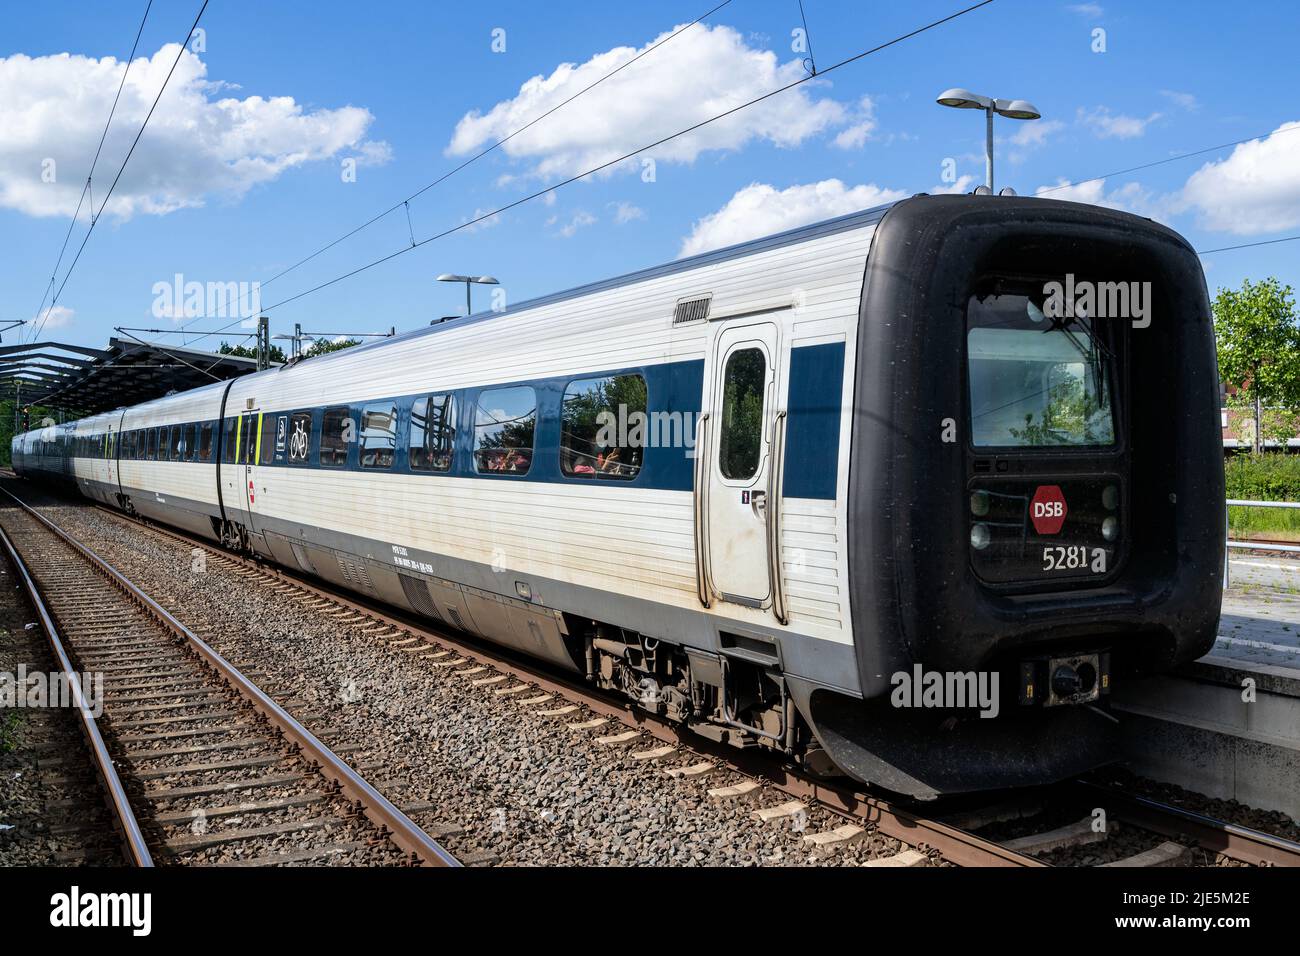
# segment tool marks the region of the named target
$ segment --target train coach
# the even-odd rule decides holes
[[[15,438],[14,465],[23,478],[70,482],[92,499],[186,529],[570,670],[719,742],[776,750],[818,772],[840,773],[915,797],[1055,781],[1115,759],[1115,720],[1105,704],[1113,683],[1199,657],[1216,639],[1224,525],[1217,371],[1208,297],[1198,259],[1181,236],[1147,220],[1103,208],[1025,197],[922,196],[523,303]]]

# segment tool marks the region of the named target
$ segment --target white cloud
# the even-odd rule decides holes
[[[1084,17],[1091,18],[1101,18],[1104,14],[1104,9],[1098,3],[1084,3],[1068,5],[1067,9],[1072,12]]]
[[[466,224],[461,231],[469,233],[476,232],[496,226],[502,221],[502,214],[498,213],[487,215],[491,210],[476,208],[472,215],[463,217],[462,223]]]
[[[1196,97],[1190,93],[1171,90],[1160,90],[1161,94],[1170,100],[1179,107],[1190,112],[1200,109],[1200,104]]]
[[[75,314],[74,309],[61,305],[57,305],[47,310],[43,310],[34,317],[33,325],[40,324],[43,332],[52,329],[66,326],[70,324]]]
[[[1004,141],[1008,144],[1007,159],[1013,164],[1021,164],[1028,159],[1030,153],[1047,145],[1049,139],[1066,126],[1063,122],[1056,120],[1038,120],[1018,122],[1016,131]]]
[[[363,166],[377,166],[384,165],[391,161],[393,153],[390,144],[385,141],[366,141],[357,148],[355,155],[358,165]]]
[[[1238,145],[1226,159],[1206,164],[1190,176],[1182,191],[1183,207],[1195,209],[1203,226],[1208,229],[1242,235],[1257,235],[1300,226],[1300,164],[1297,160],[1300,143],[1300,120],[1283,123],[1267,137]]]
[[[871,136],[877,125],[875,114],[875,105],[870,96],[863,96],[853,114],[849,119],[851,125],[840,131],[833,141],[835,146],[844,149],[854,149],[861,148]]]
[[[941,183],[934,186],[928,191],[933,194],[964,194],[970,192],[977,181],[977,177],[972,174],[961,174],[955,182],[945,184]]]
[[[1144,119],[1120,114],[1113,114],[1106,106],[1099,106],[1090,111],[1080,108],[1077,115],[1080,122],[1091,127],[1099,138],[1133,138],[1143,135],[1148,125],[1161,117],[1161,113],[1153,113]]]
[[[1067,181],[1062,179],[1050,186],[1039,186],[1034,193],[1039,197],[1084,203],[1101,206],[1161,220],[1168,219],[1177,207],[1176,198],[1168,196],[1156,196],[1136,182],[1131,182],[1107,192],[1105,178],[1066,186]]]
[[[363,139],[374,118],[368,110],[356,107],[308,110],[291,97],[219,97],[230,86],[206,80],[207,65],[186,50],[105,211],[120,220],[142,213],[159,214],[202,205],[207,195],[239,196],[255,185],[271,181],[290,168],[352,150],[361,165],[387,162],[391,152],[387,144]],[[19,53],[0,60],[0,205],[33,216],[70,216],[76,208],[99,138],[127,64],[112,57],[96,58],[64,53],[33,58]],[[100,203],[177,54],[178,45],[167,44],[151,57],[140,57],[131,65],[97,169],[94,186],[95,203]],[[54,182],[42,180],[51,168],[53,162]]]
[[[753,183],[738,191],[721,209],[695,222],[691,234],[683,240],[680,255],[687,256],[730,245],[905,198],[907,192],[882,188],[872,184],[847,187],[839,179],[828,179],[813,184],[797,185],[779,191],[769,184]]]
[[[523,175],[546,179],[577,174],[785,85],[805,75],[799,59],[780,64],[774,52],[748,46],[741,34],[726,26],[698,25],[684,33],[501,146],[506,155],[528,167]],[[849,113],[836,101],[815,96],[816,81],[764,101],[647,152],[659,162],[692,163],[702,152],[737,150],[754,139],[789,148],[844,122]],[[446,152],[454,156],[469,154],[501,139],[636,56],[641,50],[625,46],[594,55],[583,64],[561,63],[548,76],[538,75],[524,82],[516,96],[496,104],[487,113],[469,112],[458,123]],[[497,182],[506,186],[517,177],[506,175]],[[666,32],[645,45],[653,45],[668,36]]]
[[[557,234],[564,238],[571,238],[580,229],[598,222],[595,216],[584,210],[578,210],[565,224],[558,229]],[[548,226],[557,224],[559,216],[550,216],[547,221]]]
[[[1036,120],[1020,123],[1018,129],[1009,139],[1011,144],[1021,147],[1038,147],[1044,145],[1049,137],[1064,128],[1065,124],[1058,120]]]
[[[618,201],[607,204],[614,212],[615,223],[621,225],[634,220],[644,219],[646,214],[643,209],[629,202],[623,201]]]

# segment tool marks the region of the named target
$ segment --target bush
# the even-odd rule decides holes
[[[1300,455],[1265,454],[1259,456],[1241,455],[1228,458],[1225,463],[1226,492],[1228,499],[1300,502]],[[1231,537],[1237,538],[1260,534],[1291,538],[1300,535],[1300,509],[1248,508],[1239,507],[1230,508],[1229,521]]]
[[[1227,497],[1231,499],[1241,499],[1300,502],[1300,455],[1265,454],[1260,456],[1240,455],[1231,457],[1225,461],[1225,473]]]

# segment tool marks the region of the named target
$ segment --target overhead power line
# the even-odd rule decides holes
[[[593,167],[583,172],[551,184],[535,192],[372,261],[294,295],[290,296],[262,309],[265,313],[352,277],[407,253],[428,243],[468,228],[502,213],[568,185],[716,122],[773,97],[933,29],[990,4],[994,0],[983,0],[977,3],[842,60],[820,71],[814,76],[810,74],[680,130]],[[243,319],[237,319],[224,328],[231,328]]]
[[[204,0],[189,30],[180,44],[180,49],[125,157],[100,205],[98,213],[93,213],[90,226],[51,302],[50,306],[42,317],[33,334],[35,340],[71,276],[90,237],[136,148],[177,66],[187,47],[188,42],[208,5],[209,0]]]
[[[1281,238],[1245,243],[1200,251],[1196,252],[1198,256],[1203,256],[1215,253],[1223,252],[1293,241],[1300,240],[1300,235],[1296,235]]]
[[[45,299],[53,290],[57,274],[73,230],[90,189],[93,175],[117,106],[137,50],[140,39],[152,5],[152,0],[148,0],[145,12],[140,23],[131,51],[127,58],[121,81],[113,102],[76,208],[71,220],[48,284],[45,290],[40,305],[33,315],[40,315],[45,306]]]
[[[409,203],[503,145],[578,98],[730,4],[733,0],[724,0],[711,9],[639,53],[631,59],[615,68],[502,138],[360,225],[335,239],[266,280],[259,283],[260,288],[267,286],[391,214],[406,206],[409,227]],[[242,309],[244,300],[248,293],[240,296],[237,309]]]

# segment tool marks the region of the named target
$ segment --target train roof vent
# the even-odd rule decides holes
[[[690,322],[705,321],[709,318],[711,295],[682,299],[676,303],[673,320],[674,325]]]

